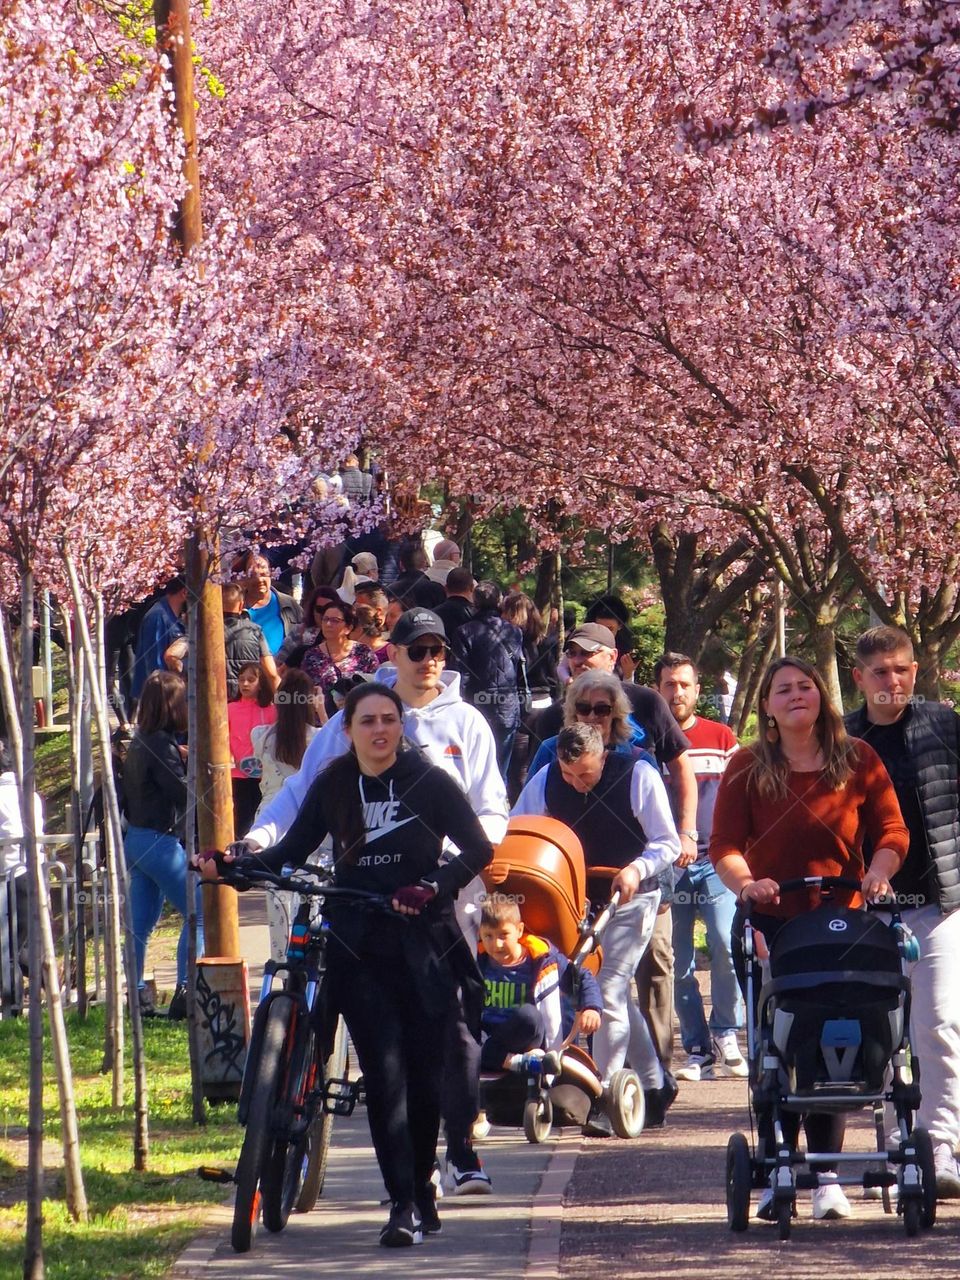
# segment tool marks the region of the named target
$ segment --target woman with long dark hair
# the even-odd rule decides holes
[[[279,792],[285,780],[299,770],[307,747],[317,731],[314,684],[304,672],[296,668],[289,668],[282,678],[276,696],[276,721],[253,728],[250,735],[253,752],[260,762],[260,804],[258,812]],[[280,962],[285,957],[297,894],[276,892],[267,895],[267,910],[270,935],[271,957]]]
[[[345,700],[343,723],[352,748],[332,762],[313,783],[292,826],[278,844],[250,858],[276,871],[285,864],[302,865],[328,833],[333,836],[336,884],[390,895],[396,915],[368,912],[333,902],[324,911],[329,925],[327,963],[334,1002],[345,1018],[364,1077],[371,1135],[391,1202],[390,1218],[380,1234],[383,1246],[419,1244],[423,1233],[440,1230],[431,1176],[436,1155],[446,1027],[462,997],[477,1039],[483,992],[475,959],[456,923],[455,896],[490,860],[493,850],[459,785],[443,770],[428,763],[419,750],[401,750],[403,705],[395,691],[378,683],[354,687]],[[440,864],[445,837],[457,845],[460,855]]]
[[[861,881],[861,894],[837,892],[838,904],[855,906],[890,894],[890,878],[903,862],[909,839],[890,778],[873,749],[860,739],[849,738],[818,671],[800,658],[786,657],[771,663],[761,682],[758,699],[759,740],[733,755],[718,790],[709,852],[720,878],[737,896],[739,905],[733,926],[733,958],[742,990],[747,989],[742,949],[744,912],[749,909],[752,923],[769,945],[786,920],[816,904],[799,893],[780,898],[780,882],[804,876],[845,876]],[[843,1114],[809,1113],[803,1119],[810,1150],[839,1153],[845,1135]],[[814,1218],[845,1218],[851,1211],[833,1168],[823,1166],[813,1198]],[[799,1118],[787,1115],[782,1122],[788,1142],[796,1141]],[[772,1216],[772,1191],[763,1193],[757,1212],[760,1217]],[[873,851],[867,867],[863,851],[865,838]]]
[[[168,1016],[176,1019],[186,1016],[187,951],[188,947],[186,878],[187,862],[183,841],[187,796],[185,749],[178,740],[187,729],[187,713],[184,681],[176,673],[157,670],[149,675],[140,694],[135,732],[125,759],[123,779],[128,826],[124,838],[139,991],[144,1012],[153,1013],[152,1004],[144,994],[144,967],[147,942],[160,917],[165,901],[169,901],[184,918],[177,949],[177,981]],[[203,940],[198,893],[198,954],[202,953]]]

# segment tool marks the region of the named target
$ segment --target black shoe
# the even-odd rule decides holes
[[[138,989],[138,1000],[141,1018],[153,1018],[158,1016],[152,994],[148,988]]]
[[[187,1019],[187,991],[185,985],[177,985],[171,998],[167,1013],[168,1021],[181,1021]]]
[[[588,1118],[581,1131],[584,1137],[607,1138],[614,1136],[611,1120],[603,1108],[602,1103],[595,1103],[591,1108]]]
[[[383,1247],[407,1247],[422,1243],[423,1238],[421,1218],[415,1205],[409,1202],[405,1204],[394,1202],[388,1222],[381,1230],[379,1240]]]
[[[422,1231],[424,1235],[431,1234],[439,1234],[443,1228],[436,1206],[436,1185],[431,1181],[424,1189],[417,1193],[415,1200],[417,1210],[421,1219]]]
[[[644,1090],[645,1104],[645,1114],[644,1129],[658,1129],[664,1126],[666,1113],[677,1097],[679,1090],[679,1085],[671,1072],[664,1070],[664,1084],[659,1088]]]

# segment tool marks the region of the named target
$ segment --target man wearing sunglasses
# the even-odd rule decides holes
[[[460,783],[492,844],[500,843],[506,831],[507,795],[497,763],[493,734],[483,716],[460,696],[460,674],[445,671],[446,637],[443,621],[429,608],[416,607],[401,614],[390,634],[388,648],[389,663],[381,667],[374,678],[394,688],[404,705],[404,734],[407,740],[421,749],[431,763],[440,766]],[[443,1111],[447,1134],[447,1175],[453,1194],[482,1194],[491,1191],[491,1183],[471,1145],[470,1130],[479,1108],[479,1049],[462,1018],[450,1030]],[[342,713],[335,714],[310,742],[300,768],[261,811],[245,842],[254,853],[277,842],[290,827],[314,779],[329,762],[349,749],[350,743],[342,727]],[[462,890],[457,905],[459,919],[468,941],[475,944],[478,922],[475,907],[483,891],[479,878]],[[452,846],[446,856],[457,856]]]
[[[644,743],[668,778],[674,800],[681,852],[676,864],[677,872],[696,861],[698,854],[697,781],[688,751],[690,746],[660,694],[646,686],[622,681],[622,688],[631,707],[631,717],[646,734]],[[674,964],[668,878],[662,880],[664,893],[651,942],[645,951],[637,979],[639,1003],[647,1019],[662,1068],[669,1074],[673,1048]],[[564,656],[574,681],[584,670],[614,671],[618,658],[616,637],[610,629],[595,622],[582,625],[568,634]],[[541,740],[559,732],[564,714],[561,702],[543,711],[536,729]]]

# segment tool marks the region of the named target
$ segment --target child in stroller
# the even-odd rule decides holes
[[[485,987],[482,1031],[481,1070],[491,1072],[503,1069],[527,1075],[560,1075],[560,1042],[572,1029],[573,1017],[564,1020],[564,1006],[573,1000],[572,968],[568,960],[547,940],[526,932],[518,903],[507,895],[493,893],[483,902],[479,929],[481,949],[478,960]],[[592,973],[581,973],[580,997],[576,1004],[580,1032],[587,1036],[598,1028],[603,1006],[599,985]]]
[[[482,1050],[482,1104],[491,1123],[513,1125],[522,1120],[529,1141],[542,1142],[554,1123],[583,1126],[591,1114],[602,1111],[619,1137],[636,1137],[643,1128],[646,1101],[636,1072],[625,1068],[614,1073],[606,1087],[591,1056],[573,1042],[579,1033],[595,1030],[603,1000],[594,974],[602,960],[598,942],[616,907],[616,897],[590,919],[583,851],[577,836],[567,826],[551,818],[530,815],[510,818],[507,834],[483,875],[491,891],[481,922],[481,968],[488,983],[485,1020],[488,1035]],[[522,997],[509,975],[516,959],[529,994]],[[511,945],[504,947],[496,936],[505,929]]]

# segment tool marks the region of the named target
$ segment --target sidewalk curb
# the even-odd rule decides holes
[[[563,1198],[583,1146],[582,1140],[578,1134],[559,1138],[530,1206],[530,1237],[523,1280],[560,1280],[560,1253],[563,1218]]]

